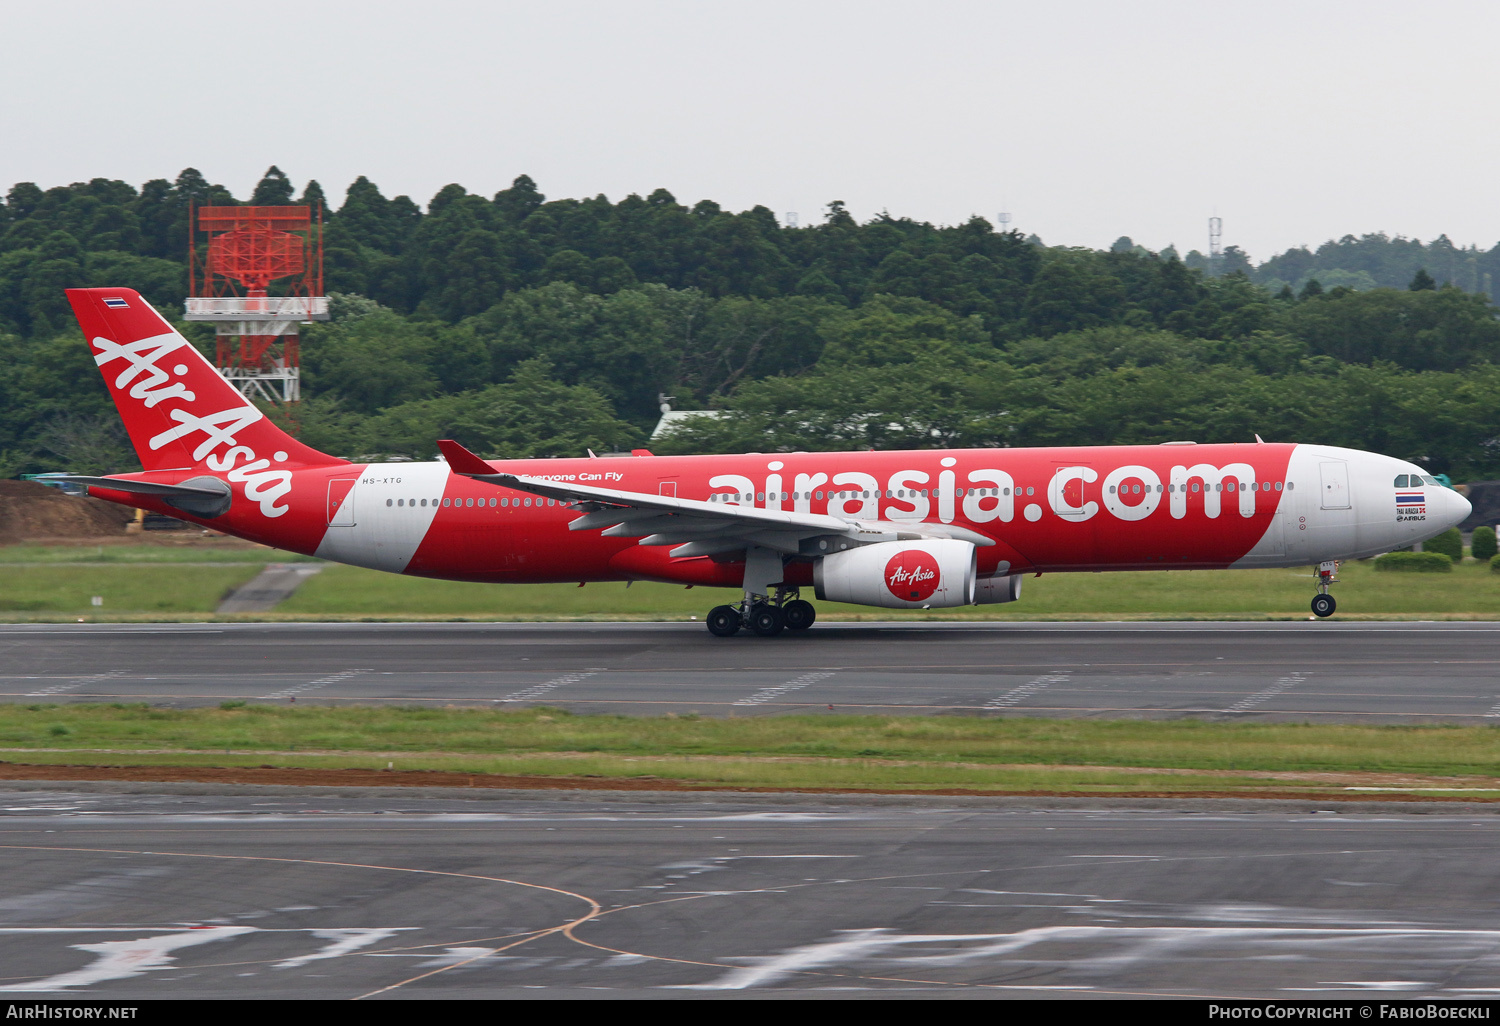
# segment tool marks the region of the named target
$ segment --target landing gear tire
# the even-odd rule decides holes
[[[739,632],[741,625],[740,612],[730,605],[722,605],[713,608],[705,619],[706,625],[711,633],[719,637],[729,637]]]
[[[753,610],[750,616],[750,627],[758,636],[769,637],[779,634],[786,625],[781,610],[775,606],[765,605],[760,605]]]
[[[1332,595],[1321,594],[1314,597],[1311,602],[1311,608],[1314,614],[1321,618],[1329,617],[1336,611],[1336,601]]]
[[[816,618],[815,608],[808,601],[798,599],[787,603],[783,606],[781,612],[786,629],[796,631],[806,630],[813,624]]]

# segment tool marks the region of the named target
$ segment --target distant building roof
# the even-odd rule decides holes
[[[663,410],[659,421],[652,433],[649,440],[654,441],[673,433],[681,427],[684,421],[694,418],[704,418],[719,419],[726,415],[726,411],[718,410],[696,411],[677,411],[668,409]]]

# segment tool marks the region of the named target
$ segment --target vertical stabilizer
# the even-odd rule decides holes
[[[229,473],[230,480],[243,480],[246,474],[306,465],[325,465],[344,462],[303,445],[274,425],[246,397],[228,383],[196,349],[134,290],[117,288],[67,289],[68,298],[145,471],[204,468]]]

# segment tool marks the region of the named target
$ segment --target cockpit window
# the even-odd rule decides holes
[[[1408,475],[1400,475],[1395,478],[1394,487],[1399,488],[1404,488],[1408,487]]]
[[[1435,478],[1429,475],[1422,475],[1421,477],[1422,481],[1429,485],[1438,485],[1439,483]]]

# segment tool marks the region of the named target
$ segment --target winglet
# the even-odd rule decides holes
[[[453,473],[469,476],[492,476],[497,472],[486,462],[454,440],[445,439],[437,441],[437,445]]]

